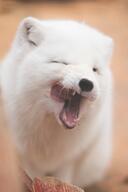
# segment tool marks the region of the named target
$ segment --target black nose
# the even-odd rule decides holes
[[[82,91],[91,91],[93,88],[93,83],[89,80],[85,79],[81,79],[79,83],[79,87],[80,87]]]

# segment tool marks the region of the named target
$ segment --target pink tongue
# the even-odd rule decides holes
[[[70,128],[74,128],[76,126],[78,119],[80,106],[81,96],[77,94],[76,94],[69,100],[65,101],[65,103],[61,112],[60,113],[60,119],[64,125],[65,127]]]
[[[71,89],[67,89],[63,87],[63,86],[59,84],[54,84],[51,90],[51,96],[55,101],[64,103],[64,105],[60,113],[59,117],[61,121],[66,128],[74,128],[76,125],[78,120],[80,107],[81,97],[80,95],[76,93],[73,97],[73,90]]]

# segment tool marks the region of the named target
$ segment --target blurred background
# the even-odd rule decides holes
[[[114,52],[111,67],[113,72],[115,88],[114,95],[114,101],[113,105],[114,111],[113,136],[113,157],[111,165],[106,177],[102,182],[91,188],[89,191],[100,192],[128,192],[128,0],[57,0],[16,0],[10,1],[4,0],[0,0],[0,61],[4,56],[8,50],[14,37],[17,27],[19,23],[24,17],[31,16],[44,19],[70,19],[81,20],[97,28],[107,34],[113,37],[115,44]],[[3,110],[1,102],[0,117],[0,130],[2,134],[5,129],[5,123],[3,123]],[[5,170],[7,165],[1,166],[1,156],[6,156],[7,150],[3,148],[3,150],[0,154],[0,171]],[[5,143],[1,145],[6,145],[6,138]],[[0,189],[1,192],[1,186]]]

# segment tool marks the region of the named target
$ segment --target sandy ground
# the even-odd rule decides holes
[[[114,108],[113,141],[113,160],[109,171],[105,180],[98,185],[98,191],[102,191],[106,192],[110,191],[115,192],[123,192],[128,191],[128,152],[127,148],[128,144],[128,116],[127,118],[128,110],[128,46],[128,0],[116,0],[118,1],[104,0],[73,1],[69,1],[58,3],[49,3],[45,1],[44,3],[37,3],[37,0],[34,4],[20,3],[7,3],[6,5],[6,0],[0,1],[0,58],[2,59],[7,52],[10,46],[11,42],[13,38],[18,24],[21,19],[27,16],[33,16],[46,19],[52,18],[75,19],[85,21],[89,24],[96,27],[100,30],[104,32],[113,37],[115,42],[115,46],[114,53],[112,61],[112,69],[114,77],[115,86],[114,99]],[[3,114],[3,110],[1,108],[0,114],[4,115]],[[94,188],[89,191],[97,191]],[[1,119],[4,117],[2,115]]]

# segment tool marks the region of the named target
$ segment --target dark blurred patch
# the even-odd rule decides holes
[[[13,10],[16,6],[16,2],[15,1],[5,0],[6,1],[3,0],[1,1],[0,2],[0,14],[3,14],[8,13],[13,11]]]
[[[15,1],[28,2],[36,2],[34,3],[39,2],[60,2],[58,3],[65,2],[75,1],[79,2],[84,1],[82,2],[90,1],[88,2],[97,1],[104,1],[102,2],[107,1],[114,1],[112,0],[13,0]],[[128,0],[124,0],[126,1]]]
[[[128,185],[128,175],[127,178],[126,176],[122,182],[122,184]]]
[[[64,3],[73,1],[75,0],[15,0],[17,1],[26,3],[33,2],[31,3],[44,2],[51,2]]]
[[[87,192],[109,192],[104,189],[100,189],[97,185],[93,185],[93,186],[87,188],[86,187],[84,191]]]

